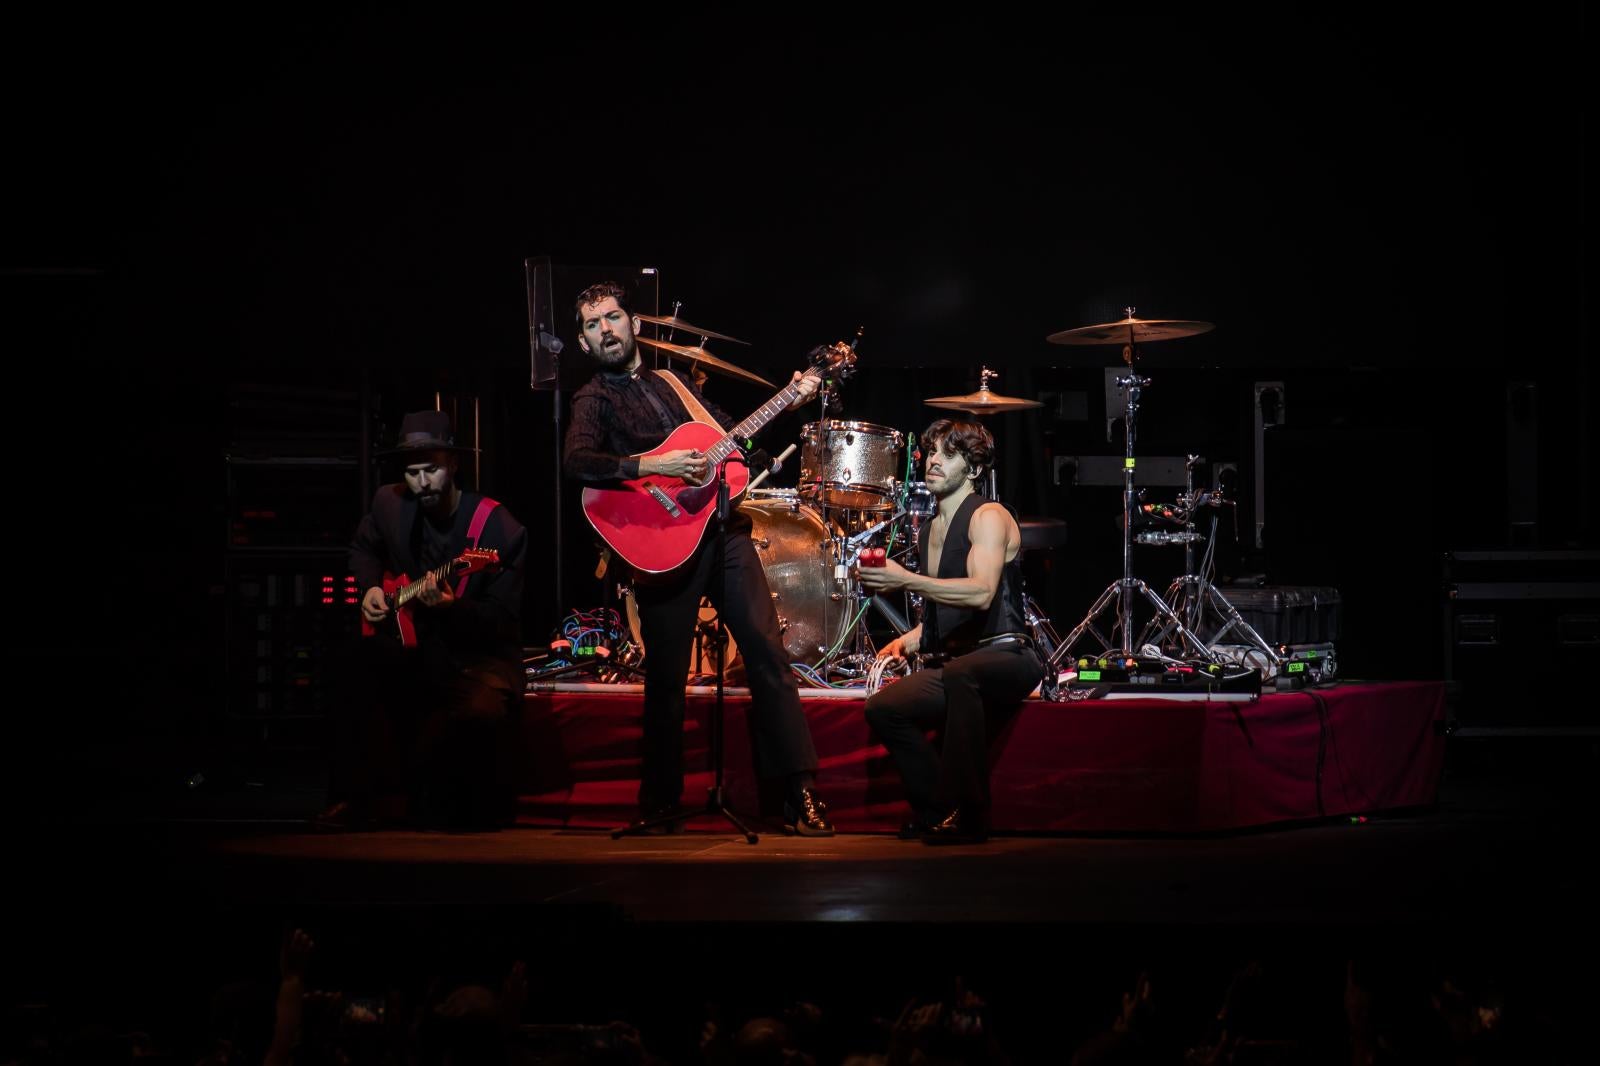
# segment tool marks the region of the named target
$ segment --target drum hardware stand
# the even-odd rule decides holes
[[[924,492],[928,491],[925,482],[918,482],[910,476],[917,472],[923,455],[914,432],[906,436],[907,458],[907,480],[901,484],[901,510],[909,525],[905,548],[902,552],[901,565],[911,573],[920,573],[920,533],[923,521],[932,515],[932,511],[925,514],[921,508],[912,505],[911,500],[915,485],[921,484]],[[901,619],[884,612],[900,635],[920,626],[923,620],[923,596],[907,589],[906,598],[910,617]],[[928,492],[929,503],[937,510],[930,491]]]
[[[1209,579],[1212,555],[1214,551],[1217,519],[1214,514],[1205,560],[1197,565],[1195,556],[1194,513],[1201,506],[1217,506],[1219,502],[1215,494],[1196,495],[1194,484],[1194,471],[1200,460],[1199,456],[1186,456],[1186,484],[1181,506],[1185,514],[1185,531],[1192,535],[1185,539],[1185,572],[1173,581],[1166,594],[1175,612],[1192,632],[1202,633],[1208,608],[1214,612],[1221,624],[1210,636],[1209,647],[1214,648],[1232,631],[1237,630],[1249,644],[1264,655],[1275,671],[1281,669],[1284,659],[1277,649],[1265,641]],[[1174,632],[1170,623],[1156,630],[1157,619],[1151,619],[1141,637],[1141,642],[1147,637],[1159,646],[1164,646]]]
[[[1101,643],[1101,654],[1117,651],[1125,658],[1131,658],[1137,653],[1133,641],[1133,615],[1136,594],[1143,595],[1152,605],[1158,618],[1177,634],[1191,655],[1208,663],[1220,661],[1208,647],[1155,591],[1132,574],[1132,529],[1136,495],[1134,484],[1136,432],[1136,419],[1143,388],[1151,384],[1151,379],[1140,375],[1135,368],[1137,353],[1131,340],[1123,346],[1122,358],[1129,368],[1127,374],[1115,380],[1125,399],[1124,435],[1125,439],[1122,543],[1123,565],[1122,577],[1108,586],[1091,607],[1087,614],[1050,655],[1047,664],[1047,676],[1059,667],[1085,633],[1090,633]],[[1096,620],[1110,608],[1115,608],[1116,628],[1120,633],[1120,648],[1112,643],[1096,626]],[[1134,309],[1126,311],[1131,321]]]
[[[902,565],[912,573],[920,573],[920,562],[919,547],[922,522],[932,515],[924,515],[913,508],[909,513],[910,525],[910,532],[908,536],[908,546],[914,550],[904,557],[905,561]],[[910,609],[910,625],[907,630],[918,627],[923,623],[924,607],[923,597],[917,593],[908,591],[907,596]],[[920,460],[921,454],[913,439],[907,442],[914,457]]]
[[[1024,588],[1022,595],[1024,620],[1033,638],[1040,657],[1046,664],[1045,675],[1040,684],[1041,696],[1048,700],[1055,698],[1059,685],[1059,671],[1054,665],[1055,654],[1060,645],[1060,638],[1048,617]]]
[[[851,651],[826,664],[819,664],[853,678],[867,676],[876,658],[876,651],[867,628],[860,620],[868,603],[876,605],[899,633],[910,627],[900,628],[905,620],[878,596],[869,596],[858,578],[851,578],[850,570],[861,550],[874,535],[904,517],[905,511],[898,509],[890,517],[849,536],[835,538],[836,577],[850,589],[849,595],[851,618],[855,620],[852,629],[853,646]]]

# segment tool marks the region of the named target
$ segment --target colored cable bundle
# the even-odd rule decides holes
[[[625,634],[620,616],[615,609],[604,608],[590,611],[574,611],[565,618],[550,643],[551,658],[566,664],[593,657],[609,658],[616,645],[624,638]]]

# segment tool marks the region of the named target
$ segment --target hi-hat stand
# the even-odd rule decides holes
[[[1202,634],[1214,656],[1218,647],[1234,632],[1263,657],[1271,673],[1281,669],[1284,657],[1254,629],[1211,580],[1214,569],[1217,517],[1214,510],[1225,504],[1218,492],[1196,493],[1193,473],[1201,458],[1196,454],[1186,456],[1186,489],[1177,506],[1184,519],[1185,572],[1173,581],[1166,594],[1174,612],[1193,633]],[[1172,624],[1160,624],[1163,620],[1156,617],[1148,623],[1140,638],[1141,646],[1147,642],[1165,648],[1174,636]],[[1213,509],[1210,534],[1204,537],[1207,542],[1206,556],[1197,563],[1194,543],[1203,538],[1195,531],[1195,514],[1202,506]]]

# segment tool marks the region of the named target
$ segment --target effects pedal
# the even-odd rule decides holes
[[[1332,682],[1337,677],[1337,658],[1334,645],[1330,643],[1280,645],[1277,650],[1283,661],[1274,679],[1275,688],[1280,691],[1292,691],[1315,685]]]

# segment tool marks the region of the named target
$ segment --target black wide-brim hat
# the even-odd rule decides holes
[[[444,411],[427,410],[405,414],[403,419],[395,446],[378,452],[379,457],[440,451],[471,453],[479,451],[476,447],[456,444],[447,415]]]

